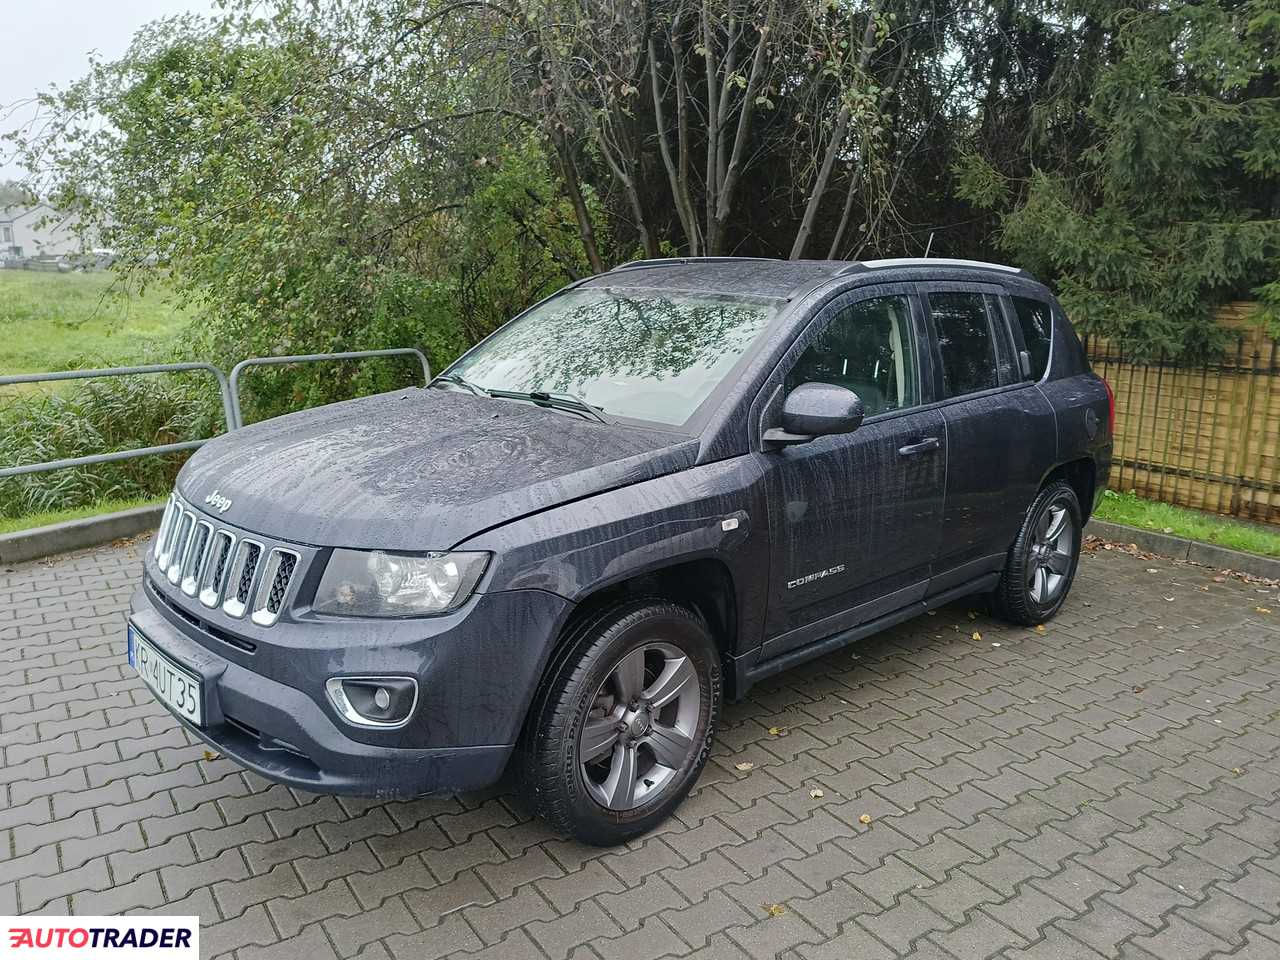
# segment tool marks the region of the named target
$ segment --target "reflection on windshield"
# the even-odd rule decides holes
[[[678,425],[685,422],[747,350],[782,302],[766,298],[634,289],[589,289],[568,291],[505,327],[449,370],[486,389],[558,393],[576,396],[612,415]]]

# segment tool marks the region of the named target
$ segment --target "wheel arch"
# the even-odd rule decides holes
[[[1039,489],[1043,490],[1048,485],[1059,480],[1065,480],[1072,488],[1080,504],[1083,522],[1087,522],[1093,511],[1097,480],[1097,470],[1095,460],[1090,456],[1085,456],[1059,464],[1048,471],[1042,479]]]
[[[720,559],[710,556],[683,559],[592,587],[574,600],[575,605],[557,635],[552,649],[543,666],[531,705],[537,703],[545,689],[577,642],[603,617],[623,604],[648,598],[679,603],[696,611],[705,622],[718,649],[723,667],[727,667],[736,645],[738,630],[737,588],[729,567]],[[732,670],[722,669],[727,694],[732,695]]]

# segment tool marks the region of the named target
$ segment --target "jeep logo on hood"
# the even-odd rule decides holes
[[[216,489],[205,498],[204,503],[210,506],[220,514],[225,513],[232,505],[231,499],[222,495]]]

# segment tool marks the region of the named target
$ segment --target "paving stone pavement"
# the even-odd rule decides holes
[[[392,803],[318,797],[271,784],[204,750],[160,708],[124,664],[123,611],[140,566],[142,542],[0,571],[0,913],[107,914],[130,911],[200,914],[203,954],[240,960],[440,957],[657,958],[662,956],[828,958],[1277,958],[1280,945],[1280,597],[1198,567],[1104,552],[1085,557],[1068,606],[1043,632],[1005,627],[956,605],[779,676],[726,709],[715,752],[695,791],[666,826],[625,848],[594,850],[553,836],[503,792]]]

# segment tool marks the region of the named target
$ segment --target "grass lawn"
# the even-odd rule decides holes
[[[145,296],[126,297],[111,289],[114,276],[110,271],[67,273],[19,270],[0,270],[0,373],[44,372],[103,365],[126,365],[145,361],[145,354],[177,336],[187,318],[168,303],[163,289],[151,287]]]
[[[1280,528],[1274,529],[1185,508],[1139,498],[1130,493],[1123,494],[1107,490],[1095,514],[1098,519],[1177,536],[1265,556],[1280,557]]]
[[[161,505],[166,501],[165,496],[153,499],[107,500],[84,507],[59,511],[50,511],[18,518],[0,518],[0,535],[47,525],[63,521],[79,519],[149,505]]]

